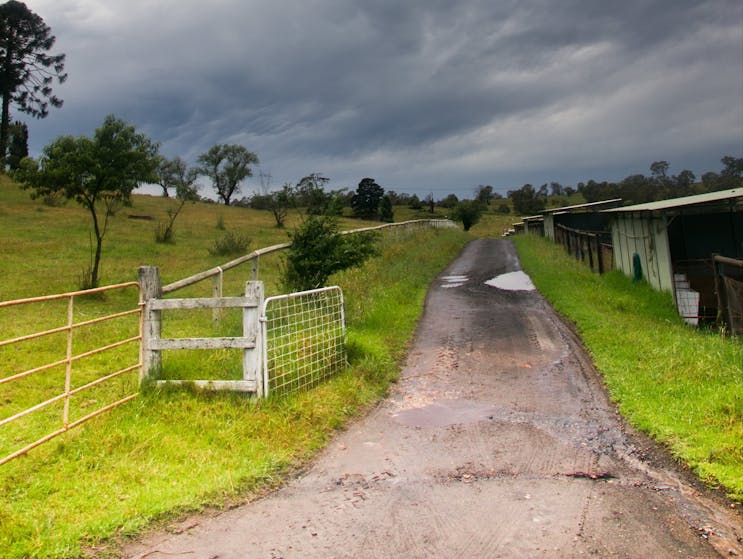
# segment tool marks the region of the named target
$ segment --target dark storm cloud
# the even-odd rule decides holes
[[[239,2],[39,0],[27,3],[53,27],[59,50],[67,53],[70,78],[59,90],[66,107],[32,126],[32,144],[36,151],[58,133],[90,133],[109,112],[125,118],[162,143],[164,153],[192,159],[216,142],[239,142],[256,152],[279,184],[319,169],[348,187],[367,174],[396,190],[470,193],[479,182],[509,187],[554,180],[572,183],[590,178],[618,178],[647,169],[658,158],[694,171],[719,170],[719,156],[743,152],[743,5],[738,1],[683,2],[507,1],[367,1]]]

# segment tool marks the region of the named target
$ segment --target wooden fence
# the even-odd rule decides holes
[[[555,225],[555,242],[562,245],[568,253],[589,266],[592,271],[601,274],[613,269],[613,248],[611,244],[602,240],[604,233],[579,230],[560,225]]]
[[[212,293],[214,297],[222,297],[223,277],[224,272],[250,262],[251,268],[251,280],[257,280],[259,276],[260,257],[288,249],[292,244],[287,242],[259,249],[221,265],[166,285],[162,286],[161,295],[169,294],[208,279],[212,277],[213,283]],[[431,228],[452,228],[457,226],[449,219],[426,219],[424,220],[412,220],[404,222],[383,224],[383,225],[344,231],[339,234],[344,235],[378,231],[399,234],[403,234]]]
[[[714,255],[713,259],[715,288],[718,302],[718,321],[722,322],[728,329],[730,333],[736,336],[743,336],[743,260]]]

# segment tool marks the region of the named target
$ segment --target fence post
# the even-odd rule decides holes
[[[161,351],[151,349],[152,341],[161,337],[161,311],[156,311],[151,309],[150,301],[162,297],[161,284],[158,267],[150,266],[141,266],[138,271],[138,278],[140,286],[141,299],[140,303],[144,305],[143,312],[143,322],[141,347],[142,361],[142,368],[140,372],[140,384],[154,377],[158,376],[161,370]]]
[[[261,281],[247,281],[246,286],[245,297],[251,300],[251,304],[243,309],[243,336],[255,338],[255,349],[244,349],[243,362],[243,380],[255,381],[255,393],[259,398],[264,396],[263,375],[263,331],[260,319],[262,313],[264,300],[264,287]]]
[[[257,255],[252,259],[251,264],[251,280],[256,281],[258,281],[259,269],[259,258],[261,258]]]
[[[221,298],[223,293],[223,272],[222,268],[218,266],[218,274],[213,277],[213,281],[212,296],[215,298]],[[213,316],[213,322],[215,326],[218,325],[221,320],[222,316],[222,309],[218,307],[215,307],[212,312]]]
[[[725,287],[721,278],[720,268],[723,264],[717,261],[717,254],[712,254],[712,260],[714,275],[714,282],[718,306],[718,310],[716,320],[718,327],[724,325],[728,327],[732,334],[732,322],[729,317]]]

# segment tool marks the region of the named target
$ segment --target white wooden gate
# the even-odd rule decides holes
[[[283,394],[309,388],[346,367],[344,302],[341,289],[337,286],[271,297],[264,300],[263,282],[247,281],[244,297],[226,297],[162,299],[158,269],[154,267],[142,267],[139,276],[144,302],[142,340],[143,381],[159,385],[177,385],[190,386],[203,390],[223,390],[245,392],[264,398],[270,393]],[[169,350],[213,350],[226,348],[243,350],[242,380],[159,380],[162,366],[161,352]],[[170,338],[162,336],[162,313],[182,310],[242,308],[242,337]]]
[[[186,385],[205,390],[226,390],[253,393],[259,397],[264,396],[262,357],[263,353],[262,332],[260,324],[260,314],[263,306],[264,292],[262,282],[252,281],[246,282],[245,297],[228,297],[163,299],[159,298],[160,283],[158,270],[154,267],[142,267],[140,271],[140,282],[145,299],[142,349],[143,353],[143,381],[162,385]],[[243,350],[242,380],[157,380],[162,368],[161,351],[166,350],[210,350],[227,348]],[[225,308],[242,308],[243,333],[238,337],[173,338],[162,338],[162,311],[173,311],[189,309],[222,309]]]

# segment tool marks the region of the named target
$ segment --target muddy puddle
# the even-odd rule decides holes
[[[529,276],[521,270],[500,275],[492,279],[485,282],[486,285],[500,289],[512,291],[533,291],[536,289]]]

